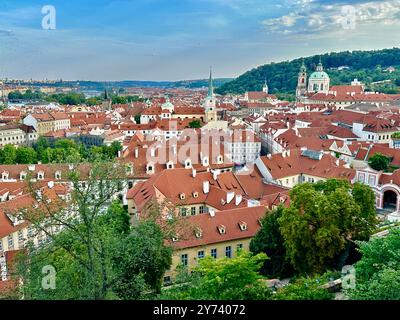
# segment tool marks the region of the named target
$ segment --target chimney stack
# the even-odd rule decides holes
[[[197,174],[196,168],[195,170],[193,167],[192,172],[192,177],[195,178]]]
[[[217,180],[219,173],[219,172],[215,170],[214,172],[213,170],[213,179],[216,180]]]
[[[242,199],[242,195],[238,194],[237,196],[236,194],[235,202],[236,207],[237,206],[241,203]]]
[[[208,180],[207,180],[203,182],[203,190],[204,194],[208,194],[209,193],[210,185]]]
[[[134,153],[135,151],[135,158],[138,158],[139,152],[139,150],[136,146]]]
[[[232,191],[228,192],[227,191],[226,203],[229,204],[235,197],[235,193]]]

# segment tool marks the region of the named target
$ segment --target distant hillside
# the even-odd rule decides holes
[[[325,69],[328,73],[331,79],[331,85],[348,84],[355,78],[366,84],[368,89],[391,93],[399,92],[398,87],[400,84],[400,48],[369,51],[349,51],[311,56],[303,59],[307,67],[308,75],[315,70],[316,65],[321,57]],[[220,94],[233,93],[243,93],[246,91],[260,91],[266,77],[270,93],[289,93],[294,94],[297,83],[298,72],[303,58],[299,58],[294,60],[268,64],[257,67],[247,72],[230,82],[225,83],[215,91]],[[384,70],[389,66],[396,67],[395,71],[391,73]],[[384,80],[390,80],[392,81],[384,84],[371,84],[371,83]],[[338,70],[337,68],[345,66],[349,69]]]
[[[104,90],[105,86],[109,87],[118,88],[139,87],[168,88],[200,88],[208,86],[208,79],[200,79],[198,80],[192,80],[170,81],[145,81],[137,80],[115,81],[102,82],[94,81],[65,81],[53,83],[38,83],[32,82],[26,83],[30,85],[43,86],[70,87],[78,87],[83,88],[87,90]],[[218,78],[213,80],[213,84],[216,88],[232,80],[231,78]],[[25,84],[22,81],[21,84]]]

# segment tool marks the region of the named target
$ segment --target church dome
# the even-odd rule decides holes
[[[317,71],[313,72],[310,76],[309,79],[318,80],[330,79],[329,78],[329,77],[327,73],[323,71]]]

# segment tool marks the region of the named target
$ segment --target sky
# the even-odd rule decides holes
[[[207,78],[210,65],[215,77],[236,77],[246,71],[263,64],[334,51],[390,48],[399,46],[400,34],[400,0],[362,1],[288,0],[71,0],[0,0],[0,78],[27,79],[100,80],[181,80]],[[44,7],[50,5],[55,9],[55,19],[49,19],[48,11],[41,12]],[[47,27],[55,20],[55,29]]]

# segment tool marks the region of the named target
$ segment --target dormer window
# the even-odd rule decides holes
[[[185,193],[180,193],[179,196],[180,199],[183,200],[185,199]]]
[[[239,227],[241,231],[246,231],[247,229],[247,223],[243,221],[240,221],[239,223]]]
[[[192,164],[191,166],[191,160],[189,159],[188,158],[185,162],[185,169],[187,169],[191,168]]]
[[[175,242],[177,242],[179,240],[177,236],[173,236],[175,237],[172,237],[172,241]]]
[[[171,161],[167,163],[167,169],[173,169],[174,167],[174,165],[172,161]]]
[[[4,180],[8,180],[9,178],[9,172],[5,171],[2,173],[2,179]]]
[[[221,235],[226,233],[226,228],[225,226],[221,224],[222,225],[220,225],[217,227],[218,231]]]
[[[202,237],[202,230],[200,228],[196,228],[195,233],[196,238],[198,239]]]
[[[199,196],[198,192],[193,192],[193,198],[198,198],[198,194]]]
[[[37,179],[39,180],[43,180],[44,178],[44,173],[45,172],[41,171],[37,174]]]
[[[57,180],[61,179],[61,172],[60,171],[56,171],[55,175],[55,179],[59,179]]]
[[[27,173],[24,171],[23,170],[20,174],[20,180],[25,180],[26,178]]]
[[[154,172],[154,165],[152,163],[148,163],[150,164],[147,164],[146,169],[146,173],[149,174],[153,174]]]

